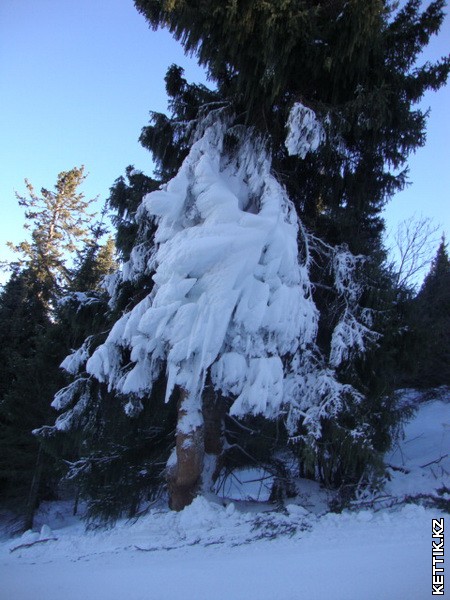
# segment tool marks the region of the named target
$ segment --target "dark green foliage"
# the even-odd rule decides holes
[[[57,335],[65,340],[66,352],[80,347],[88,335],[96,335],[105,329],[110,310],[107,303],[107,295],[103,287],[105,278],[113,274],[117,267],[117,263],[115,259],[115,246],[114,241],[110,236],[103,245],[100,240],[107,231],[101,223],[97,223],[92,228],[92,238],[78,254],[75,267],[71,271],[71,279],[64,296],[59,300],[55,316],[54,328]]]
[[[169,456],[174,444],[174,433],[176,421],[176,407],[164,403],[164,377],[156,384],[151,395],[143,401],[143,409],[138,418],[133,418],[126,414],[124,406],[131,399],[118,396],[108,391],[104,385],[80,374],[72,385],[74,391],[67,411],[60,416],[55,426],[41,428],[38,435],[47,451],[63,461],[61,474],[83,500],[87,501],[87,510],[84,516],[90,522],[112,523],[121,516],[133,517],[144,506],[160,497],[165,490],[164,473]]]
[[[414,320],[419,341],[414,381],[417,386],[423,388],[444,385],[450,385],[450,262],[446,244],[443,238],[431,266],[430,270],[414,303],[415,315]]]
[[[124,261],[128,260],[138,234],[138,227],[135,220],[136,212],[143,198],[146,194],[155,190],[159,187],[160,182],[145,175],[141,172],[135,170],[132,166],[128,166],[126,170],[126,179],[122,176],[117,179],[111,188],[108,203],[109,208],[113,211],[112,221],[116,229],[116,235],[115,242],[120,258]]]
[[[102,291],[103,280],[107,275],[111,275],[117,267],[115,259],[115,245],[113,237],[108,237],[106,241],[102,244],[101,239],[109,232],[102,222],[97,222],[89,228],[90,236],[83,246],[77,253],[75,264],[70,273],[70,280],[67,287],[68,291],[72,292],[89,290],[93,292],[98,292]],[[106,206],[102,212],[102,218],[106,213]]]
[[[32,512],[35,504],[42,500],[54,497],[56,478],[54,461],[41,455],[38,462],[39,442],[32,434],[32,430],[54,419],[54,412],[49,405],[54,395],[65,381],[58,367],[67,350],[63,340],[54,337],[49,326],[30,339],[30,343],[33,347],[33,352],[29,356],[17,354],[12,365],[13,378],[1,400],[0,409],[0,479],[2,483],[2,497],[17,511]],[[35,498],[29,499],[30,490],[37,464],[41,470]]]
[[[437,0],[421,13],[419,0],[408,1],[403,9],[396,12],[384,1],[271,0],[220,2],[213,0],[197,3],[184,0],[136,0],[135,4],[154,27],[165,26],[181,41],[187,51],[195,53],[218,87],[218,99],[229,104],[242,119],[270,135],[274,153],[274,166],[307,224],[330,243],[347,242],[353,252],[371,253],[379,247],[383,224],[380,214],[387,200],[405,184],[406,171],[402,170],[408,155],[425,141],[425,113],[412,107],[428,89],[437,89],[445,83],[450,67],[449,59],[415,68],[419,53],[442,24],[444,1]],[[327,141],[318,152],[302,161],[287,156],[283,144],[288,111],[294,101],[300,101],[328,119]],[[151,151],[157,149],[157,159],[164,158],[163,149],[175,157],[174,168],[180,160],[173,148],[183,136],[165,116],[160,115],[152,133],[162,133],[161,138],[152,137]],[[183,116],[178,106],[174,111],[183,123]]]
[[[26,228],[31,229],[31,242],[23,242],[15,248],[21,257],[12,266],[13,274],[0,295],[0,349],[1,366],[0,402],[0,488],[3,499],[24,517],[24,528],[31,527],[35,507],[42,499],[54,496],[59,475],[58,464],[52,456],[44,452],[40,441],[31,431],[53,421],[55,412],[50,406],[54,395],[65,383],[66,379],[59,365],[71,348],[81,343],[97,317],[100,305],[100,280],[112,270],[114,245],[109,241],[103,248],[98,240],[105,230],[101,225],[93,225],[90,234],[87,224],[91,216],[86,212],[89,204],[77,190],[84,179],[83,167],[59,174],[54,193],[43,189],[39,198],[27,181],[30,199],[19,198],[20,204],[26,207]],[[83,329],[79,318],[84,310],[84,317],[89,312],[88,325]],[[75,259],[75,267],[69,266],[70,257]],[[74,326],[74,314],[78,315]],[[100,309],[105,311],[106,303]]]
[[[141,249],[149,258],[153,247],[153,237],[156,230],[154,223],[145,221],[138,225],[136,218],[136,213],[145,195],[159,188],[160,182],[145,175],[139,171],[134,170],[133,166],[127,166],[126,171],[126,179],[122,176],[117,179],[110,190],[108,205],[114,212],[111,218],[116,228],[115,244],[119,255],[122,261],[129,261],[134,248]],[[150,292],[153,286],[152,271],[147,268],[131,281],[121,282],[120,286],[114,289],[110,295],[114,298],[111,302],[110,327],[123,312],[132,308]]]
[[[349,52],[359,47],[347,48],[345,35],[338,35],[338,15],[350,4],[350,12],[353,4],[338,0],[334,2],[324,2],[289,0],[218,2],[214,0],[198,3],[181,0],[138,0],[134,3],[154,27],[165,26],[182,42],[186,50],[197,55],[201,64],[206,66],[212,79],[227,87],[248,108],[270,106],[288,92],[314,89],[331,68],[329,53],[323,46],[334,35],[337,44],[342,46],[343,53],[340,61],[335,62],[341,66],[340,79],[343,75]],[[358,42],[361,46],[371,33],[370,23],[361,19]],[[359,24],[352,19],[342,19],[341,27],[357,28]],[[367,8],[366,13],[379,14],[381,2],[373,2],[374,8]]]
[[[249,417],[239,420],[226,414],[225,421],[225,434],[227,442],[222,459],[223,467],[229,472],[238,467],[252,467],[261,465],[270,466],[274,454],[286,449],[287,441],[287,434],[280,421],[270,421],[261,417]]]
[[[49,419],[49,403],[42,404],[35,398],[47,385],[45,373],[40,373],[36,358],[45,344],[44,335],[50,324],[45,307],[33,287],[34,279],[29,271],[14,273],[4,288],[0,296],[0,474],[0,492],[3,499],[15,504],[20,497],[22,505],[26,504],[37,455],[37,444],[30,430]],[[27,403],[25,412],[21,394],[26,394]]]
[[[4,396],[12,382],[16,379],[14,372],[14,365],[18,357],[31,357],[35,352],[33,341],[40,330],[48,325],[48,319],[45,308],[42,303],[33,291],[31,274],[26,271],[14,273],[1,291],[0,298],[0,338],[3,342],[0,346],[0,399]]]
[[[322,438],[320,468],[326,472],[324,481],[347,492],[369,478],[375,481],[383,474],[384,456],[400,433],[402,424],[411,414],[409,409],[398,404],[394,393],[403,383],[404,374],[408,367],[411,336],[406,319],[409,296],[404,290],[397,288],[388,268],[384,268],[376,258],[365,263],[363,272],[364,292],[360,299],[360,304],[370,311],[370,328],[380,334],[363,354],[340,366],[338,370],[340,381],[351,384],[364,395],[359,402],[351,402],[336,420],[324,424],[325,428]],[[326,319],[329,308],[322,301],[319,305]]]
[[[124,411],[124,403],[129,399],[122,399],[99,389],[96,404],[90,408],[88,422],[84,423],[82,433],[82,444],[77,459],[72,462],[67,476],[77,485],[81,496],[88,502],[87,520],[92,521],[111,522],[123,515],[133,517],[144,506],[159,497],[164,490],[164,472],[169,455],[174,443],[174,435],[176,412],[173,407],[164,404],[164,381],[157,386],[149,399],[144,402],[144,409],[138,418],[129,418]]]
[[[151,112],[151,124],[143,128],[140,138],[141,145],[152,153],[157,166],[157,174],[161,181],[166,182],[176,174],[189,150],[191,142],[191,136],[194,130],[196,121],[209,109],[210,110],[224,103],[219,95],[202,85],[188,84],[183,75],[183,68],[173,64],[168,70],[165,78],[167,94],[169,98],[169,108],[171,112],[171,118],[161,113]]]
[[[109,315],[91,325],[90,354],[118,318],[151,292],[154,223],[145,222],[139,227],[136,216],[142,197],[175,175],[192,144],[196,125],[219,108],[234,116],[234,125],[248,127],[264,136],[272,153],[274,174],[287,189],[303,223],[321,241],[313,251],[313,295],[320,314],[318,347],[324,358],[328,355],[333,332],[346,301],[333,288],[329,251],[322,252],[317,248],[346,244],[352,253],[370,257],[360,263],[357,276],[363,283],[359,305],[374,319],[370,327],[382,334],[362,357],[351,356],[335,369],[338,380],[363,392],[361,401],[345,397],[338,418],[321,421],[322,435],[317,444],[306,439],[300,426],[297,446],[290,447],[300,460],[302,473],[333,487],[357,486],[363,477],[382,472],[382,460],[402,415],[388,393],[399,380],[396,373],[403,359],[402,347],[408,347],[410,333],[402,325],[407,305],[383,265],[385,254],[380,240],[384,225],[381,214],[386,202],[406,184],[408,155],[425,143],[426,114],[414,106],[428,89],[437,89],[445,83],[450,67],[449,58],[417,68],[418,55],[442,24],[444,1],[436,0],[421,12],[419,0],[411,0],[399,11],[383,0],[201,0],[134,0],[137,7],[153,27],[166,26],[206,68],[216,91],[186,82],[181,67],[170,66],[166,78],[170,114],[151,113],[151,124],[144,128],[139,141],[154,154],[157,181],[129,168],[111,189],[109,205],[115,212],[116,244],[121,260],[143,264],[135,276],[113,288]],[[151,398],[143,400],[144,414],[137,420],[123,415],[122,400],[89,380],[82,367],[75,380],[87,386],[87,405],[80,405],[80,391],[74,391],[66,417],[73,419],[65,434],[54,428],[44,434],[72,440],[68,455],[83,496],[90,500],[90,514],[106,519],[136,512],[140,503],[161,487],[162,465],[173,442],[172,430],[176,419],[161,402],[164,381],[160,381]],[[288,436],[281,422],[261,423],[256,419],[240,423],[227,419],[227,448],[221,460],[223,470],[256,463],[275,468],[277,453],[286,446]],[[303,158],[288,155],[284,144],[288,114],[296,101],[313,110],[325,128],[326,138],[316,152]],[[233,150],[230,135],[228,152]]]

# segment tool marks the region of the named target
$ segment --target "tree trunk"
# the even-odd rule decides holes
[[[41,443],[39,445],[38,453],[37,455],[36,464],[31,485],[26,508],[24,525],[23,526],[25,531],[33,528],[34,513],[36,509],[44,464],[44,456]]]
[[[176,462],[173,466],[168,468],[167,474],[169,494],[169,505],[172,510],[180,511],[192,502],[200,486],[203,467],[204,451],[204,430],[202,413],[194,404],[191,398],[187,395],[186,391],[180,388],[179,393],[177,428],[176,437]]]
[[[204,422],[204,439],[205,453],[207,456],[203,477],[204,479],[203,483],[205,491],[209,491],[212,485],[216,480],[219,474],[221,468],[220,459],[222,455],[224,442],[224,418],[226,406],[224,400],[217,397],[211,382],[208,382],[204,389],[202,403],[202,410]]]

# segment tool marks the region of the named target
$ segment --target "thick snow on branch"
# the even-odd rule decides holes
[[[57,392],[52,403],[52,407],[60,411],[65,411],[57,419],[53,428],[54,430],[63,431],[68,431],[77,425],[84,414],[89,402],[90,396],[90,387],[89,380],[84,377],[80,377],[64,388]],[[44,426],[43,430],[50,429]]]
[[[323,126],[318,120],[313,110],[300,103],[295,103],[292,108],[289,115],[287,124],[288,134],[285,141],[285,145],[290,156],[298,156],[303,159],[310,152],[315,152],[319,146],[325,139],[325,132]]]
[[[164,364],[168,380],[166,400],[170,397],[175,386],[181,386],[192,399],[199,399],[209,369],[215,387],[224,394],[237,397],[231,410],[234,415],[262,414],[270,418],[278,414],[284,399],[284,358],[313,343],[317,329],[317,312],[311,297],[307,265],[298,263],[298,225],[296,213],[284,190],[270,172],[270,161],[263,144],[245,130],[237,128],[228,129],[224,121],[216,121],[193,146],[179,173],[162,190],[146,195],[137,218],[157,217],[158,223],[156,238],[157,248],[152,258],[156,268],[153,293],[117,322],[105,343],[97,349],[87,364],[88,372],[124,394],[147,395]],[[231,155],[224,148],[224,134],[234,138],[235,146]],[[123,347],[130,351],[131,365],[123,368],[121,361]]]
[[[54,428],[59,431],[68,431],[76,428],[84,417],[90,401],[90,397],[89,388],[87,387],[80,396],[75,406],[71,409],[61,414],[56,420]]]
[[[60,364],[60,368],[65,369],[69,374],[75,375],[80,372],[81,369],[85,364],[89,357],[89,351],[92,340],[92,336],[89,336],[84,342],[81,347],[74,351],[64,359],[62,363]]]
[[[303,424],[308,435],[314,439],[319,439],[321,435],[321,423],[324,418],[337,418],[339,414],[345,407],[346,401],[360,402],[363,397],[353,386],[339,382],[335,372],[310,352],[306,352],[301,356],[294,357],[291,367],[291,372],[286,379],[286,392],[290,398],[286,421],[288,432],[294,436],[291,440],[295,441],[295,431],[300,420]]]
[[[167,185],[145,197],[136,215],[145,240],[145,228],[156,218],[155,244],[138,244],[120,273],[110,280],[112,291],[119,289],[122,281],[136,281],[144,273],[153,273],[153,291],[115,323],[106,340],[87,360],[86,372],[128,398],[125,410],[129,416],[137,416],[163,369],[167,378],[166,402],[177,386],[183,390],[183,417],[178,429],[187,435],[201,425],[201,396],[208,374],[216,390],[233,401],[230,414],[240,417],[251,414],[272,418],[284,416],[289,433],[295,437],[300,422],[310,440],[320,438],[323,419],[333,419],[362,400],[360,392],[339,378],[341,364],[366,351],[367,342],[377,336],[371,331],[370,312],[359,306],[362,290],[359,273],[363,258],[353,256],[346,247],[333,248],[306,233],[287,194],[271,173],[270,157],[263,141],[248,127],[234,126],[219,111],[206,119],[197,130],[191,149],[177,175]],[[336,324],[330,342],[330,355],[326,358],[317,348],[318,312],[312,298],[309,275],[310,249],[321,252],[333,275]],[[290,142],[300,153],[316,149],[324,134],[311,110],[299,105],[291,115]],[[82,393],[79,402],[56,423],[61,429],[79,420],[86,401]],[[86,354],[82,349],[64,364],[71,371]],[[60,407],[69,406],[69,392],[58,397]]]
[[[332,264],[335,288],[344,306],[344,309],[332,334],[329,362],[332,367],[336,368],[354,356],[364,354],[367,350],[368,345],[372,345],[380,336],[370,328],[372,322],[372,317],[370,309],[363,309],[359,303],[363,290],[363,286],[357,272],[361,264],[365,261],[365,257],[353,255],[346,246],[334,248]]]
[[[359,266],[365,259],[363,256],[356,256],[351,253],[346,246],[336,247],[333,253],[332,263],[336,289],[339,294],[344,297],[347,303],[356,304],[361,296],[363,289],[360,281],[357,276],[357,270]]]
[[[331,342],[330,359],[330,363],[333,367],[337,367],[342,363],[350,358],[353,353],[363,354],[366,350],[366,341],[372,340],[375,334],[355,317],[350,311],[346,310],[343,317],[338,323],[334,329]]]

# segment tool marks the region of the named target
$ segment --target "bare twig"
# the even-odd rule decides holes
[[[53,537],[51,538],[47,538],[33,541],[33,542],[24,543],[14,547],[10,549],[10,553],[20,549],[27,548],[31,547],[35,545],[45,543],[49,541],[55,541],[59,538]]]
[[[439,225],[435,225],[431,219],[426,217],[418,217],[414,215],[413,216],[399,224],[397,231],[393,236],[393,242],[389,252],[394,255],[391,264],[392,269],[395,274],[398,286],[404,286],[410,288],[416,287],[418,278],[432,260],[434,248],[437,242],[437,233],[440,229]]]
[[[424,468],[433,464],[437,464],[449,456],[449,454],[445,454],[438,459],[431,461],[425,464],[420,466],[420,468]]]

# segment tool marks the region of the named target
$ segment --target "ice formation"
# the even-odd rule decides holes
[[[65,411],[54,424],[57,429],[68,429],[80,422],[84,410],[88,412],[89,385],[83,370],[86,359],[86,373],[127,397],[126,414],[137,417],[157,378],[165,369],[167,402],[176,387],[184,390],[183,411],[177,431],[188,434],[202,424],[202,393],[208,376],[217,391],[233,401],[230,411],[236,417],[259,414],[271,419],[283,415],[289,433],[295,436],[301,421],[312,438],[320,438],[322,417],[335,418],[348,400],[358,402],[363,396],[352,386],[341,382],[337,373],[342,363],[365,351],[367,342],[377,337],[371,330],[370,315],[359,307],[361,289],[357,272],[363,257],[355,257],[345,247],[331,248],[305,231],[286,192],[271,172],[270,154],[264,141],[248,127],[234,125],[223,109],[211,112],[198,126],[192,146],[177,175],[159,190],[145,196],[135,218],[143,229],[156,219],[157,228],[153,244],[137,243],[127,263],[107,283],[112,302],[123,281],[138,281],[142,274],[153,275],[154,285],[151,293],[115,322],[105,342],[91,354],[90,339],[62,363],[64,368],[80,378],[56,395],[54,406]],[[313,300],[309,271],[312,250],[321,253],[331,272],[338,309],[328,357],[316,347],[319,314]],[[322,138],[320,126],[311,110],[296,104],[290,118],[290,145],[314,150]]]
[[[157,217],[156,250],[152,258],[155,268],[153,292],[116,323],[105,343],[98,348],[87,363],[88,372],[125,394],[147,395],[164,364],[167,372],[167,401],[176,385],[183,388],[192,399],[199,399],[209,370],[215,388],[225,395],[236,397],[230,412],[235,415],[259,414],[274,418],[285,400],[285,357],[314,342],[317,328],[317,310],[312,300],[307,265],[298,262],[298,219],[284,189],[271,174],[269,155],[256,136],[243,135],[240,128],[230,128],[219,118],[194,144],[178,174],[163,189],[146,195],[137,217],[151,216]],[[124,370],[120,360],[120,347],[128,347],[131,353],[132,369]],[[225,134],[235,139],[238,147],[228,154],[224,146]],[[124,272],[132,278],[132,266],[128,265]]]

